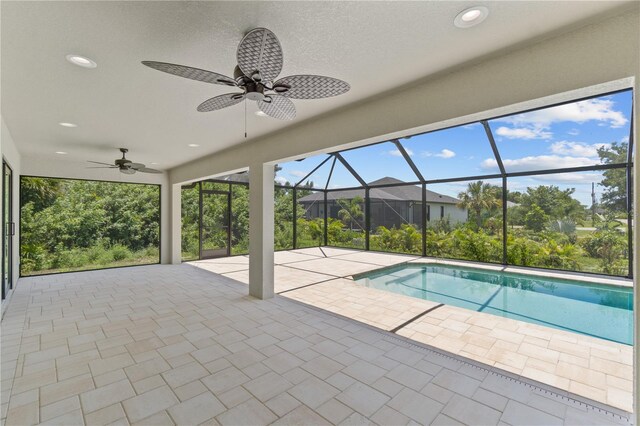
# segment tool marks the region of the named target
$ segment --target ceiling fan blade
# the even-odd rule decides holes
[[[93,167],[86,167],[86,169],[110,169],[119,168],[116,166],[97,166]]]
[[[314,75],[293,75],[281,79],[275,82],[273,86],[275,91],[282,96],[297,99],[315,99],[335,96],[343,94],[350,90],[350,85],[342,80],[329,77]],[[279,85],[281,87],[288,87],[288,90],[280,92],[278,90]]]
[[[116,167],[114,164],[105,163],[101,162],[99,162],[88,160],[89,163],[91,163],[103,165],[107,166]]]
[[[259,109],[271,117],[282,120],[291,120],[295,118],[296,114],[295,106],[291,100],[279,95],[268,95],[267,99],[271,98],[271,102],[259,101],[258,104]]]
[[[124,174],[128,174],[131,175],[136,173],[136,171],[137,170],[128,168],[122,167],[124,168],[120,168],[120,172]]]
[[[140,163],[127,163],[126,166],[127,167],[131,169],[138,170],[145,168],[145,165]]]
[[[159,174],[163,173],[162,172],[162,171],[150,168],[149,168],[143,167],[145,168],[137,169],[138,172],[148,173]]]
[[[262,82],[272,82],[280,74],[283,64],[283,52],[279,41],[273,32],[265,28],[256,28],[247,33],[240,43],[237,52],[237,62],[241,70],[247,77],[254,78],[253,76],[258,72]]]
[[[191,67],[169,63],[150,61],[142,61],[142,64],[154,69],[178,76],[190,79],[214,84],[218,84],[230,86],[236,86],[236,82],[231,78],[214,72]]]
[[[236,104],[240,102],[245,98],[243,93],[230,93],[221,95],[208,99],[203,102],[197,107],[197,111],[202,112],[206,112],[213,111],[228,107]]]

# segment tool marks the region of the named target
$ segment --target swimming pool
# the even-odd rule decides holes
[[[356,283],[369,287],[513,319],[579,333],[629,345],[633,344],[633,297],[631,288],[587,283],[576,281],[451,266],[428,264],[406,264],[354,276]]]

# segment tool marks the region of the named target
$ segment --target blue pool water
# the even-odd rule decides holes
[[[577,281],[456,267],[424,264],[408,264],[371,272],[354,277],[357,283],[365,286],[472,310],[597,337],[629,345],[633,344],[633,301],[631,288],[585,283]]]

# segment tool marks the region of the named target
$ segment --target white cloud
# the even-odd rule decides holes
[[[461,126],[465,129],[470,130],[471,130],[481,125],[479,122],[475,122],[477,123],[472,123]]]
[[[610,144],[601,143],[593,144],[587,144],[579,142],[559,141],[553,143],[550,148],[551,152],[558,155],[565,155],[579,157],[587,157],[596,158],[598,157],[597,150],[602,147],[609,148]]]
[[[561,168],[586,166],[594,164],[594,160],[586,157],[577,157],[553,155],[542,155],[540,156],[530,156],[517,159],[503,159],[503,163],[507,171],[511,172],[552,169]],[[480,163],[483,169],[499,169],[495,159],[489,158]]]
[[[628,143],[629,141],[629,136],[623,136],[625,137],[621,138],[621,142],[624,143]]]
[[[448,159],[456,156],[455,152],[448,149],[442,149],[441,151],[437,153],[433,153],[428,151],[421,152],[421,156],[426,157],[434,157],[432,156],[439,157],[444,159]]]
[[[533,176],[533,180],[540,181],[548,183],[554,183],[559,184],[563,183],[576,184],[590,184],[594,181],[597,185],[602,180],[603,176],[597,173],[562,173],[560,174],[553,174]]]
[[[456,154],[455,152],[447,149],[443,149],[440,153],[436,154],[435,156],[446,159],[454,157]]]
[[[285,185],[288,181],[287,179],[281,176],[276,176],[275,178],[275,182],[281,185]]]
[[[500,119],[499,121],[522,125],[530,125],[542,127],[547,127],[553,123],[568,121],[578,123],[582,123],[593,120],[608,124],[612,127],[622,127],[629,121],[621,111],[614,110],[614,102],[608,99],[590,99],[582,101],[534,111]]]
[[[502,136],[511,139],[548,139],[552,137],[552,133],[542,127],[537,126],[529,127],[510,128],[502,126],[497,129],[496,132],[499,136]]]
[[[574,128],[575,129],[571,129],[566,133],[572,136],[577,136],[580,132],[579,130]]]
[[[397,157],[402,157],[402,153],[397,149],[389,151],[388,150],[388,154]],[[405,150],[409,156],[413,156],[414,153],[413,152],[411,149],[405,148]]]
[[[297,170],[292,170],[287,173],[292,176],[301,178],[307,175],[308,172]]]

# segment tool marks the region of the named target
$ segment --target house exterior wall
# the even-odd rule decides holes
[[[371,219],[371,230],[375,231],[380,225],[389,229],[394,228],[398,229],[403,224],[411,224],[421,229],[422,223],[422,207],[421,202],[409,201],[384,201],[372,199],[370,207]],[[468,218],[468,210],[452,204],[438,203],[426,203],[431,214],[427,216],[428,223],[432,223],[446,217],[451,225],[455,225],[466,222]],[[305,210],[304,219],[311,220],[324,217],[324,204],[321,200],[314,202],[300,202]],[[338,212],[343,208],[335,201],[331,200],[327,202],[328,218],[340,219]],[[365,221],[362,219],[357,221],[357,227],[364,229]],[[365,212],[364,202],[360,207]]]
[[[431,203],[427,203],[430,213],[428,216],[428,223],[433,223],[433,222],[444,218],[448,220],[451,225],[454,225],[466,222],[468,219],[468,214],[467,209],[461,208],[453,204]]]

